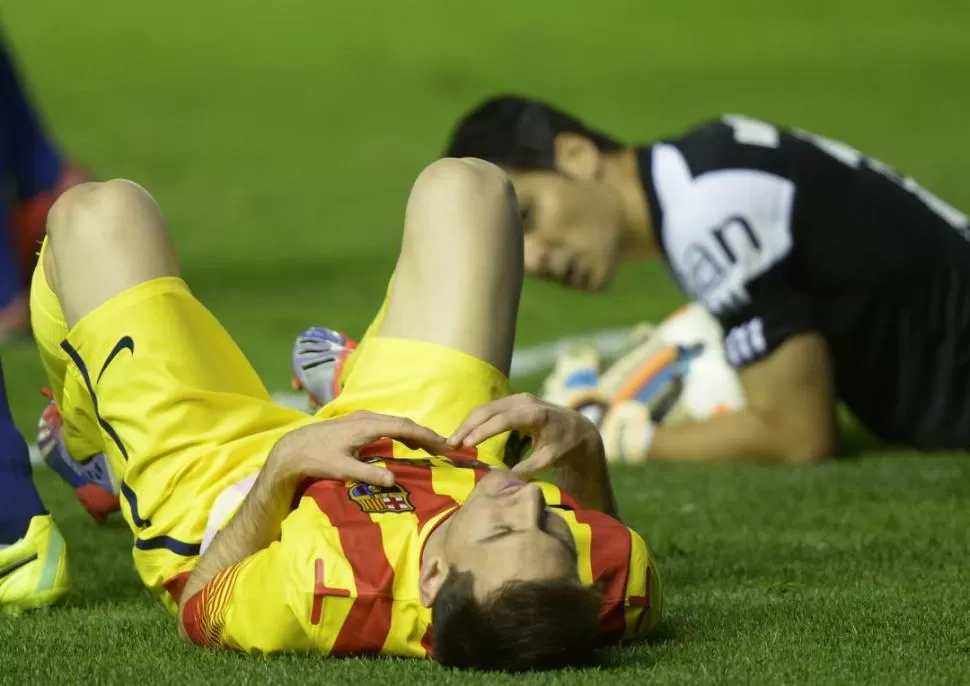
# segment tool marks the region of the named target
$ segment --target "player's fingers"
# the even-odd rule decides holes
[[[398,441],[413,449],[424,449],[431,453],[440,453],[447,452],[449,447],[445,438],[429,428],[419,424],[408,418],[377,414],[368,414],[360,425],[360,433],[356,444],[360,447],[380,438],[390,438]]]
[[[541,403],[523,402],[516,405],[491,420],[491,425],[487,422],[471,431],[462,444],[466,446],[472,446],[506,431],[515,430],[534,439],[540,435],[547,424],[548,408]]]
[[[468,436],[476,429],[496,416],[513,408],[529,404],[530,399],[535,402],[535,397],[525,394],[515,394],[478,407],[468,416],[448,439],[448,443],[452,446],[465,445],[475,445],[468,441]]]
[[[464,436],[461,441],[461,445],[468,447],[475,446],[484,441],[514,428],[514,419],[509,412],[504,412],[491,417],[475,427]]]
[[[351,454],[331,454],[307,455],[303,465],[303,474],[308,477],[341,481],[359,481],[375,485],[388,486],[395,484],[395,478],[392,472],[376,465],[363,462]]]
[[[533,436],[541,430],[542,426],[539,420],[543,409],[534,405],[522,404],[511,408],[489,419],[471,430],[462,440],[462,444],[467,447],[475,446],[488,439],[511,430],[515,430]]]
[[[502,399],[476,408],[459,426],[448,438],[448,444],[453,447],[460,445],[471,432],[477,427],[491,419],[502,411]]]
[[[518,476],[529,477],[537,473],[554,466],[557,454],[555,448],[547,445],[539,447],[526,459],[522,461],[512,468],[511,472]]]
[[[422,439],[400,438],[394,439],[413,450],[424,450],[433,455],[439,455],[449,452],[452,448],[443,437],[438,437],[432,440],[427,438]]]
[[[343,480],[347,480],[358,481],[374,485],[383,486],[392,486],[395,482],[395,476],[390,470],[371,464],[364,463],[352,458],[348,458],[342,466],[343,474],[336,478]]]

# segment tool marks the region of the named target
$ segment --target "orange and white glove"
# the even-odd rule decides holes
[[[595,349],[585,344],[569,348],[559,355],[554,370],[545,380],[540,397],[547,402],[578,411],[597,426],[601,423],[606,407],[606,402],[599,388],[599,356]]]
[[[634,400],[628,400],[613,405],[606,414],[600,427],[600,432],[604,445],[607,461],[611,463],[641,463],[647,459],[655,430],[655,425],[651,419],[649,407],[644,403]]]

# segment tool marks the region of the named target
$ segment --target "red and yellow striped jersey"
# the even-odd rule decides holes
[[[457,456],[416,459],[387,459],[381,463],[396,475],[396,486],[384,488],[353,482],[318,481],[310,483],[283,524],[280,540],[216,576],[203,589],[186,602],[180,619],[190,640],[200,645],[264,653],[283,651],[315,651],[330,655],[375,654],[415,657],[429,656],[431,610],[422,606],[419,596],[419,573],[422,548],[434,528],[461,505],[490,466],[474,459]],[[567,494],[551,484],[541,483],[545,498],[566,519],[575,538],[579,556],[579,576],[585,584],[597,584],[604,593],[600,619],[601,629],[607,641],[641,638],[654,627],[660,617],[662,601],[659,576],[643,538],[618,521],[602,513],[584,510]]]

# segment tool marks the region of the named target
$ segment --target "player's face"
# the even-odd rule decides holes
[[[553,579],[577,574],[577,555],[575,542],[566,521],[548,506],[539,487],[517,479],[507,472],[495,470],[483,478],[461,508],[453,515],[444,544],[447,561],[463,571],[471,571],[475,578],[475,594],[482,597],[509,581]]]
[[[620,201],[614,189],[595,179],[586,179],[553,171],[510,171],[510,175],[518,198],[525,234],[525,267],[527,273],[546,278],[571,287],[593,290],[605,287],[613,277],[619,257],[622,218]]]

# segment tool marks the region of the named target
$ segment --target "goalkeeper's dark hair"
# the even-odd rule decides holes
[[[445,157],[477,157],[510,169],[526,170],[539,169],[555,169],[555,135],[562,133],[574,133],[584,136],[596,145],[599,150],[606,152],[622,149],[624,144],[589,127],[581,121],[557,108],[540,101],[517,95],[503,95],[486,99],[463,117],[454,130],[446,148]]]
[[[452,568],[440,589],[432,608],[432,642],[434,658],[444,666],[491,671],[518,672],[595,665],[598,640],[598,618],[601,596],[595,589],[583,586],[578,580],[567,578],[539,581],[513,581],[505,584],[481,601],[474,596],[474,579],[471,573]]]

